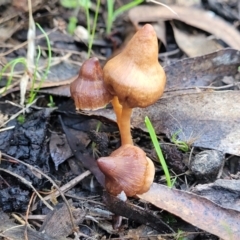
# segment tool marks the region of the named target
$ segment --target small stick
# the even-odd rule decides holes
[[[74,221],[73,215],[69,204],[66,198],[57,184],[47,175],[41,171],[41,170],[34,167],[20,160],[8,155],[4,153],[2,153],[2,156],[12,159],[26,166],[31,170],[33,170],[41,174],[42,175],[52,183],[54,187],[58,190],[66,205],[70,216],[71,223],[73,227],[73,231],[77,231],[78,233],[78,228],[75,226]],[[21,179],[25,182],[29,184],[30,184],[31,187],[34,188],[36,193],[45,204],[50,207],[51,210],[53,210],[53,209],[42,197],[36,190],[32,185],[23,178]],[[19,176],[4,169],[0,169],[1,170],[6,172],[6,170],[9,174],[16,175],[16,177],[20,177],[20,176]]]

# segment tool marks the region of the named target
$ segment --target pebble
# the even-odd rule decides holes
[[[203,182],[215,181],[221,168],[224,163],[224,155],[222,152],[215,150],[205,150],[195,155],[195,156],[191,162],[190,161],[190,166],[189,166],[192,172],[197,178],[199,180]]]

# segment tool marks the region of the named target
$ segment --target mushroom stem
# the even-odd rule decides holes
[[[132,108],[130,108],[125,105],[125,107],[123,104],[122,108],[122,112],[119,126],[120,126],[119,130],[120,130],[121,139],[121,143],[122,145],[129,144],[133,145],[133,142],[131,134],[131,128],[130,119],[131,121]]]
[[[116,115],[117,123],[120,131],[120,122],[122,111],[122,105],[120,104],[117,96],[114,96],[112,100],[112,104],[114,111]]]

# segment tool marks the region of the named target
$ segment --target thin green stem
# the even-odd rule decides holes
[[[36,24],[41,31],[45,37],[47,44],[48,52],[48,56],[47,67],[45,71],[42,79],[44,80],[39,83],[42,84],[43,82],[46,78],[49,72],[51,64],[52,58],[52,54],[50,41],[48,35],[46,33],[38,23]],[[38,89],[42,86],[41,85],[40,84]]]
[[[106,33],[109,34],[110,34],[112,26],[113,23],[117,16],[130,9],[144,2],[144,0],[136,0],[122,6],[116,10],[114,12],[114,0],[107,0],[108,13],[107,16],[107,24]]]
[[[35,90],[30,96],[30,97],[28,101],[30,104],[33,101],[36,96],[37,93],[41,87],[41,86],[45,80],[49,72],[51,64],[52,58],[52,54],[50,41],[48,35],[46,33],[38,23],[36,24],[45,37],[47,43],[48,51],[48,56],[47,67],[38,86]]]
[[[98,121],[96,128],[96,132],[99,132],[100,128],[102,124],[101,125],[101,121]]]
[[[113,14],[112,21],[114,21],[118,15],[122,14],[123,12],[128,10],[138,5],[143,2],[145,1],[143,0],[136,0],[134,1],[133,1],[129,3],[122,6],[116,10],[115,10]]]
[[[160,163],[163,169],[166,179],[168,187],[172,187],[172,185],[168,168],[160,147],[155,131],[148,117],[146,115],[145,119],[145,123],[150,135],[152,141],[156,152],[160,161]]]
[[[87,1],[85,1],[85,8],[86,14],[87,26],[87,30],[90,37],[91,33],[90,30],[91,32],[90,25],[90,21],[89,6],[89,2]]]
[[[93,26],[92,30],[92,34],[91,34],[89,43],[88,52],[88,58],[89,58],[91,53],[93,42],[95,35],[97,23],[98,16],[99,12],[100,6],[101,1],[99,0],[97,2],[97,4],[95,14]]]
[[[180,130],[176,132],[172,135],[171,139],[171,143],[172,141],[180,150],[184,152],[188,152],[189,151],[189,147],[187,143],[183,141],[178,140],[177,137],[178,133],[179,133],[182,131]]]
[[[22,58],[15,59],[6,64],[0,72],[0,81],[2,77],[2,75],[7,69],[7,68],[11,66],[11,70],[10,75],[8,78],[8,80],[5,88],[3,92],[0,92],[0,94],[5,93],[7,90],[12,81],[15,66],[19,63],[23,64],[25,67],[26,69],[27,64],[26,59],[21,57]]]
[[[107,0],[107,9],[108,7],[107,14],[107,22],[106,26],[107,24],[106,33],[109,34],[110,34],[112,26],[113,20],[114,22],[113,18],[114,4],[114,0]]]
[[[36,60],[34,71],[33,75],[33,79],[30,91],[30,96],[28,102],[31,103],[33,101],[34,97],[34,87],[37,76],[35,75],[37,75],[37,71],[39,63],[39,61],[41,54],[41,50],[39,45],[38,47],[38,54]]]

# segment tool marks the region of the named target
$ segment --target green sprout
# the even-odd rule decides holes
[[[171,140],[171,142],[175,144],[178,148],[180,150],[184,152],[189,152],[189,147],[187,143],[183,141],[177,139],[178,134],[182,131],[180,130],[176,132],[172,135]]]
[[[90,21],[90,15],[89,10],[92,5],[91,0],[61,0],[60,2],[63,7],[67,8],[74,9],[74,11],[72,15],[69,19],[68,27],[67,28],[69,33],[72,34],[76,28],[77,22],[77,15],[79,11],[80,7],[84,9],[86,17],[86,21],[87,29],[90,39],[88,46],[88,58],[90,55],[90,53],[92,49],[92,45],[95,34],[98,17],[100,6],[101,1],[99,0],[97,2],[93,26],[91,32]],[[110,34],[112,27],[113,23],[118,16],[124,12],[144,2],[144,0],[132,0],[131,2],[124,5],[115,10],[114,11],[115,0],[107,0],[107,11],[106,30],[106,34]]]
[[[161,149],[156,135],[155,131],[149,118],[146,115],[145,120],[145,124],[147,128],[151,138],[153,144],[158,157],[161,165],[163,169],[167,183],[168,187],[172,187],[172,185],[169,172],[168,167],[165,160]]]
[[[33,75],[33,80],[30,91],[30,95],[28,101],[28,103],[32,103],[34,100],[36,96],[36,95],[41,87],[42,84],[45,80],[49,72],[49,71],[51,64],[52,55],[51,54],[51,47],[50,42],[48,36],[44,30],[43,30],[39,24],[36,24],[40,30],[41,30],[45,37],[47,42],[48,48],[48,62],[47,67],[41,80],[36,90],[35,88],[35,84],[38,65],[39,60],[41,55],[41,50],[39,46],[38,49],[38,55],[37,55],[35,67]],[[0,80],[2,79],[2,75],[10,66],[10,74],[7,80],[7,83],[2,93],[6,92],[12,81],[13,76],[14,74],[14,70],[17,64],[23,64],[23,67],[24,65],[26,71],[27,67],[27,59],[23,57],[20,57],[9,62],[4,66],[0,72]]]
[[[100,10],[100,5],[101,1],[99,0],[97,1],[97,5],[95,13],[94,21],[92,31],[90,35],[90,39],[88,47],[88,58],[89,58],[91,53],[93,42],[95,36],[96,28],[98,18],[99,8]]]
[[[75,29],[76,29],[77,23],[77,17],[76,17],[79,11],[79,9],[81,6],[84,10],[86,15],[87,29],[89,35],[88,50],[88,57],[89,59],[92,49],[93,41],[95,37],[97,22],[100,8],[101,0],[97,0],[97,2],[94,19],[92,29],[91,31],[90,20],[90,15],[89,10],[91,6],[91,1],[89,0],[61,0],[61,5],[66,8],[70,8],[75,9],[74,13],[72,14],[74,15],[69,18],[69,23],[67,28],[69,33],[72,34],[73,34]]]
[[[16,65],[19,64],[23,64],[26,69],[27,65],[27,61],[26,58],[20,57],[22,58],[19,58],[12,60],[5,65],[0,72],[0,80],[2,79],[2,75],[10,66],[11,72],[10,70],[10,74],[7,80],[7,83],[5,87],[3,92],[1,92],[2,94],[6,92],[12,81],[14,70]]]
[[[73,9],[74,9],[74,11],[69,19],[69,22],[67,28],[69,33],[72,34],[73,34],[76,28],[77,24],[77,16],[79,12],[80,8],[80,7],[84,9],[86,16],[87,25],[87,29],[90,36],[90,22],[89,9],[91,6],[91,1],[89,0],[61,0],[61,5],[66,8]]]
[[[94,157],[98,157],[100,154],[96,147],[97,144],[94,142],[92,142],[91,147],[93,154]],[[98,121],[97,123],[96,130],[94,131],[99,132],[100,129],[102,125],[101,121]]]
[[[52,95],[49,95],[49,104],[48,102],[47,106],[52,108],[56,106],[56,105],[53,99]]]
[[[107,15],[106,32],[108,34],[110,34],[112,27],[113,22],[114,22],[117,17],[118,16],[124,12],[144,2],[144,0],[134,0],[129,3],[126,4],[122,6],[115,10],[114,9],[114,5],[115,1],[113,0],[107,0],[107,5],[108,11]]]
[[[72,16],[69,18],[69,22],[67,28],[68,31],[72,36],[77,26],[77,21],[78,21],[76,17],[74,16]]]
[[[187,240],[188,239],[185,235],[187,234],[185,232],[179,229],[178,230],[177,235],[175,237],[176,240]]]
[[[17,117],[17,121],[21,124],[23,124],[25,121],[25,116],[22,114]]]
[[[37,26],[44,35],[47,43],[48,53],[48,58],[46,70],[45,70],[40,82],[39,83],[36,89],[35,88],[36,75],[37,71],[38,64],[41,54],[41,50],[39,46],[38,47],[38,55],[36,61],[36,65],[35,67],[33,81],[30,92],[30,96],[28,100],[28,103],[32,103],[33,102],[43,83],[46,79],[50,69],[52,58],[51,46],[49,38],[45,31],[42,28],[39,24],[36,24]]]
[[[80,7],[84,7],[85,8],[86,6],[90,7],[91,5],[91,1],[89,0],[61,0],[60,2],[62,6],[66,8],[70,8],[72,9],[76,8],[80,6]]]

